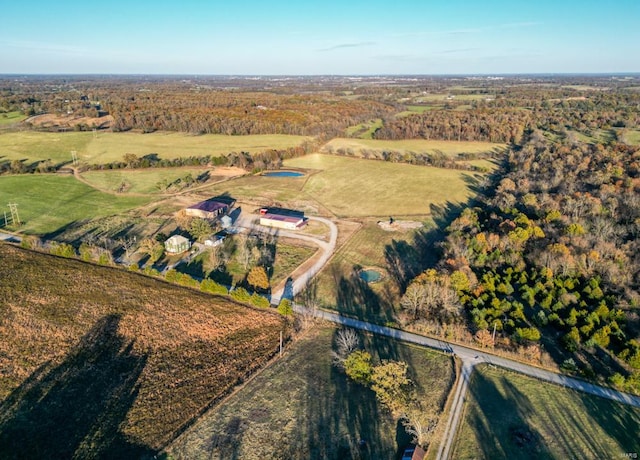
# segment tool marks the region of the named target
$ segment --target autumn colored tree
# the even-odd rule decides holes
[[[247,277],[247,281],[249,285],[259,290],[265,290],[269,289],[270,285],[268,276],[264,267],[260,266],[254,266],[249,272]]]

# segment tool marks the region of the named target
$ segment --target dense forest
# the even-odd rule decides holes
[[[640,319],[638,312],[640,299],[640,148],[615,143],[610,145],[551,141],[540,131],[532,131],[521,146],[514,146],[509,153],[495,187],[484,200],[465,210],[448,228],[439,278],[428,272],[417,278],[405,293],[404,305],[409,306],[418,286],[436,284],[448,288],[437,293],[441,300],[454,292],[464,309],[466,320],[480,345],[496,345],[510,348],[540,343],[569,370],[580,371],[584,376],[607,375],[614,384],[631,391],[640,391]]]

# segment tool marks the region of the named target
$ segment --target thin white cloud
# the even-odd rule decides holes
[[[528,21],[519,22],[507,23],[471,28],[444,30],[436,30],[417,32],[413,32],[398,34],[393,34],[388,37],[392,38],[420,37],[446,35],[469,35],[482,33],[499,30],[505,30],[529,27],[535,27],[543,24],[542,22]]]
[[[474,51],[474,52],[479,50],[482,48],[473,47],[471,48],[463,48],[447,49],[438,51],[434,51],[432,54],[440,55],[443,54],[453,54],[464,53]]]
[[[325,48],[319,49],[316,51],[323,52],[338,50],[348,48],[354,48],[370,46],[377,44],[374,42],[357,42],[355,43],[344,43],[329,47]]]
[[[0,41],[0,45],[10,48],[14,48],[33,51],[40,51],[48,53],[56,53],[74,55],[86,54],[88,50],[82,47],[57,44],[53,43],[18,40],[9,40],[5,41]]]

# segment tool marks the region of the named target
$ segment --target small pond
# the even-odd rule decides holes
[[[272,172],[267,172],[262,174],[263,176],[272,177],[300,177],[304,176],[304,173],[293,171],[274,171]]]
[[[361,270],[359,273],[360,278],[366,282],[369,283],[374,283],[380,281],[382,278],[382,273],[379,271],[372,269],[368,269],[364,270]]]

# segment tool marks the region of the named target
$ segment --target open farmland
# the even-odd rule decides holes
[[[255,458],[276,459],[341,459],[350,458],[393,459],[409,441],[387,411],[377,401],[375,395],[371,390],[347,380],[346,376],[331,364],[332,343],[336,330],[330,327],[324,327],[309,332],[289,349],[284,357],[265,370],[238,392],[207,413],[166,450],[174,459],[208,458],[212,459]],[[413,380],[420,411],[425,420],[438,417],[453,379],[453,365],[450,358],[440,354],[385,338],[364,336],[364,346],[376,359],[392,359],[406,361],[409,366],[409,376]],[[359,439],[365,439],[368,445],[364,457],[358,446]]]
[[[200,168],[148,168],[131,170],[127,169],[111,170],[91,170],[82,173],[82,178],[92,186],[100,190],[115,192],[122,191],[128,193],[154,194],[181,190],[179,185],[184,183],[183,179],[190,175],[193,180],[201,179],[208,181],[222,180],[224,176],[216,177],[216,170],[212,168],[202,167]]]
[[[433,205],[458,204],[466,201],[473,195],[470,187],[477,181],[477,174],[464,171],[341,157],[318,154],[315,154],[285,161],[285,166],[318,170],[319,172],[310,176],[303,189],[306,195],[313,198],[338,216],[345,217],[379,216],[385,218],[392,216],[422,216],[431,214]]]
[[[485,459],[506,458],[513,459],[568,458],[596,459],[607,458],[624,458],[626,453],[640,453],[640,440],[637,435],[640,431],[640,409],[592,396],[554,385],[543,383],[532,378],[499,369],[480,367],[473,374],[470,389],[471,394],[467,400],[463,422],[457,435],[452,458],[461,459]]]
[[[454,158],[460,154],[490,154],[494,152],[502,151],[507,147],[503,144],[484,142],[458,141],[425,140],[421,139],[392,140],[338,138],[330,141],[323,147],[323,151],[333,152],[342,149],[347,152],[351,151],[355,156],[363,156],[363,151],[377,152],[388,151],[398,152],[402,154],[409,153],[416,153],[433,154],[440,153]]]
[[[152,455],[170,441],[188,423],[240,381],[265,364],[277,349],[280,331],[288,333],[283,319],[277,314],[242,306],[225,299],[174,286],[139,275],[0,245],[0,299],[0,369],[0,458],[138,458]]]
[[[42,175],[21,175],[0,177],[0,203],[18,203],[19,217],[24,224],[20,231],[30,234],[44,234],[56,231],[69,224],[125,212],[149,202],[149,198],[136,196],[122,197],[115,196],[98,191],[78,181],[70,176]]]
[[[147,134],[132,132],[117,133],[107,132],[99,132],[96,137],[90,132],[50,133],[25,131],[0,134],[0,160],[25,160],[29,162],[45,160],[51,160],[54,164],[71,161],[71,151],[75,150],[81,162],[98,164],[121,161],[126,153],[131,153],[141,157],[146,155],[155,154],[164,159],[173,159],[182,157],[211,155],[215,156],[241,151],[256,153],[271,149],[284,149],[297,146],[310,138],[302,136],[278,135],[249,135],[245,136],[207,135],[196,136],[183,133],[156,132]]]
[[[20,160],[28,163],[46,160],[50,160],[54,165],[64,163],[71,163],[71,151],[84,152],[92,139],[92,134],[85,132],[53,133],[48,133],[29,131],[9,132],[0,135],[0,161],[7,161]]]

